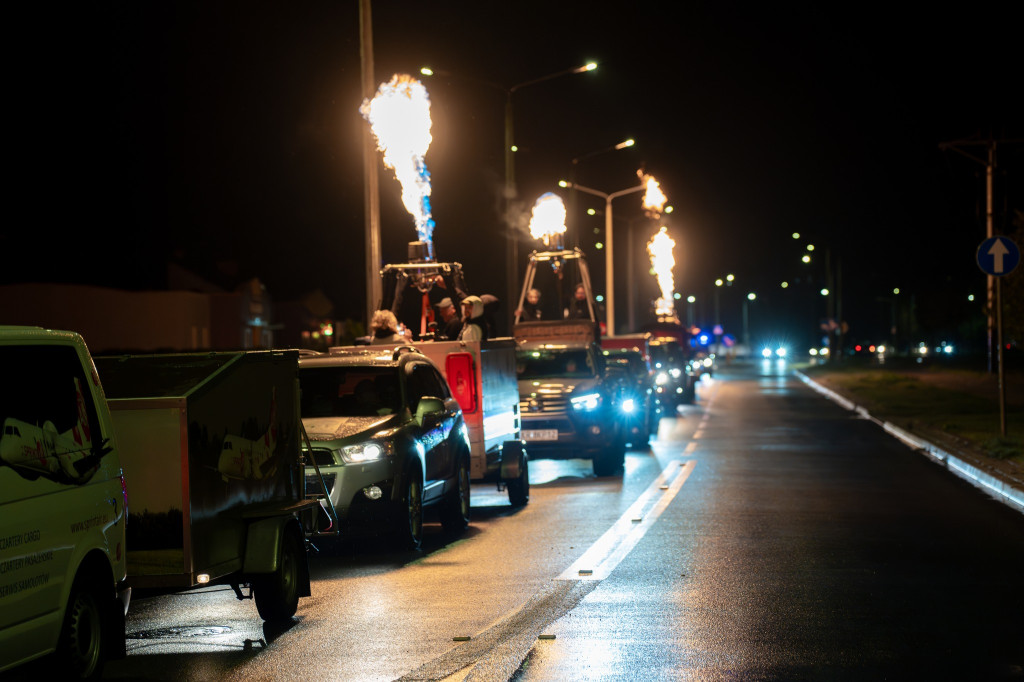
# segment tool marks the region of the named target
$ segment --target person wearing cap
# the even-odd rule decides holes
[[[487,338],[487,331],[488,327],[484,318],[484,304],[481,298],[477,296],[468,296],[462,300],[464,324],[458,338],[463,341],[481,341]]]
[[[440,329],[442,335],[449,340],[453,340],[457,339],[462,328],[463,323],[451,298],[445,297],[439,302],[438,307],[441,315],[442,321]]]

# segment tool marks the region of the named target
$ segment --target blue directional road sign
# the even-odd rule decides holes
[[[977,261],[980,269],[988,275],[1001,276],[1008,274],[1016,268],[1020,260],[1020,250],[1014,242],[1005,237],[991,237],[982,242],[977,251]]]

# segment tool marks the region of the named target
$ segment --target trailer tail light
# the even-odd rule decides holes
[[[477,384],[476,380],[473,355],[467,352],[459,352],[447,355],[445,365],[446,375],[451,391],[458,402],[464,414],[474,414],[478,408]]]

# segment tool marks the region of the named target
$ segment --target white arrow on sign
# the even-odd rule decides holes
[[[1003,261],[1003,257],[1009,253],[1009,249],[1003,244],[1002,240],[996,239],[991,247],[988,251],[988,255],[993,256],[994,262],[994,273],[1000,273],[1004,271]]]

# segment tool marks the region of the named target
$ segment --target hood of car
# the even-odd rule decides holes
[[[522,380],[518,382],[520,396],[525,396],[535,393],[539,394],[560,395],[589,391],[599,386],[600,382],[594,378],[551,378]]]
[[[395,418],[395,414],[376,417],[330,417],[304,418],[302,422],[310,441],[322,441],[347,439],[367,432],[374,433],[388,426]]]

